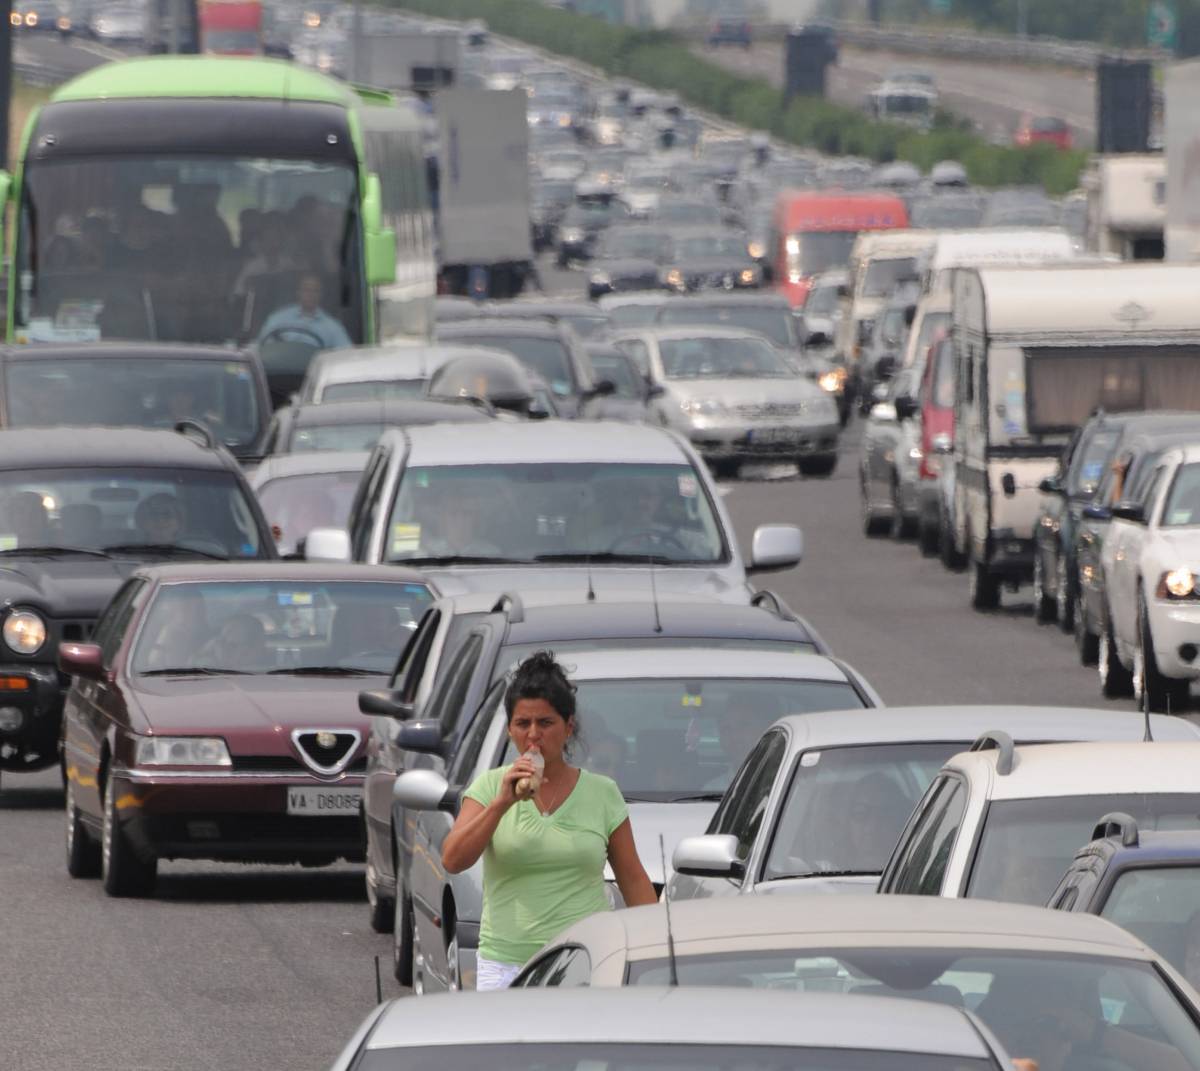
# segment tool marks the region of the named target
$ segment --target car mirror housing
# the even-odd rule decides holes
[[[450,798],[457,794],[452,793],[446,778],[432,770],[420,769],[403,772],[397,777],[393,787],[393,799],[395,803],[407,809],[417,811],[435,811],[452,808],[458,801]]]
[[[304,542],[304,557],[307,562],[318,562],[349,563],[352,559],[350,539],[348,532],[339,528],[315,528],[309,532]]]
[[[102,680],[105,675],[102,652],[99,645],[90,643],[64,643],[59,648],[56,661],[59,669],[69,676],[92,680]]]
[[[918,407],[916,399],[909,395],[898,395],[894,400],[894,407],[896,414],[896,419],[901,420],[910,419],[916,415],[918,411]]]
[[[1038,488],[1043,494],[1057,495],[1061,495],[1064,490],[1059,478],[1055,475],[1044,477],[1039,483]]]
[[[777,525],[760,525],[753,534],[748,572],[763,572],[780,570],[797,566],[803,557],[804,543],[802,530],[793,525]]]
[[[814,330],[805,335],[804,346],[814,348],[828,346],[831,341],[827,333],[820,330]]]
[[[400,749],[426,754],[441,754],[444,743],[443,725],[437,721],[416,721],[404,724],[398,729],[395,739],[396,744]]]
[[[358,696],[358,704],[360,712],[367,715],[388,717],[403,721],[411,717],[413,713],[413,705],[402,701],[397,698],[397,693],[389,690],[378,690],[376,691],[361,691]]]
[[[1110,520],[1112,516],[1112,512],[1109,507],[1096,503],[1089,503],[1083,507],[1081,514],[1083,518],[1096,521],[1106,521]]]
[[[1125,520],[1133,523],[1144,524],[1146,520],[1145,513],[1141,505],[1130,502],[1121,502],[1111,508],[1111,518]]]
[[[688,876],[736,878],[743,876],[745,871],[744,866],[737,854],[738,841],[736,836],[728,835],[708,834],[683,838],[677,844],[672,855],[672,866],[677,873]]]

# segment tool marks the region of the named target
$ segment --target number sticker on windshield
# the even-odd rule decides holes
[[[391,554],[398,554],[416,552],[420,546],[421,530],[420,524],[394,523],[392,529]]]
[[[678,476],[678,489],[681,497],[690,498],[696,497],[698,493],[698,485],[695,477],[690,474],[682,474]]]

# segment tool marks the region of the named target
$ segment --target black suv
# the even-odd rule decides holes
[[[86,640],[109,600],[132,571],[145,562],[276,559],[277,553],[271,532],[234,457],[200,425],[183,424],[180,432],[132,429],[72,428],[0,430],[0,771],[34,771],[59,762],[61,713],[68,680],[56,668],[56,654],[61,643]],[[64,771],[68,771],[72,757],[64,756]]]

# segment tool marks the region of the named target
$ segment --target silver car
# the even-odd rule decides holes
[[[849,668],[828,657],[773,650],[738,650],[697,645],[689,648],[613,649],[573,652],[568,659],[579,694],[585,751],[575,759],[588,769],[615,778],[629,804],[634,840],[650,878],[660,889],[667,877],[663,865],[680,839],[705,828],[734,771],[764,725],[784,710],[857,710],[880,704],[877,694]],[[462,790],[487,770],[513,761],[499,680],[465,732],[445,777],[431,769],[408,770],[395,779],[394,803],[416,817],[412,849],[398,864],[409,868],[396,882],[404,897],[396,914],[396,954],[399,966],[411,955],[415,990],[472,988],[482,909],[482,863],[457,875],[444,872],[440,855]],[[398,729],[404,746],[433,751],[441,744],[440,726],[434,722],[411,722]],[[614,904],[620,895],[610,885]]]
[[[317,527],[347,524],[353,499],[369,456],[366,451],[314,451],[301,453],[275,455],[264,458],[249,476],[250,484],[272,529],[280,554],[285,557],[299,554],[301,544],[308,532]]]
[[[329,1071],[531,1071],[680,1071],[778,1071],[782,1068],[826,1071],[1008,1071],[1012,1062],[991,1033],[973,1014],[956,1008],[878,997],[861,997],[738,989],[659,988],[652,990],[558,990],[533,994],[516,991],[434,997],[418,1002],[401,997],[371,1011]],[[569,970],[557,980],[569,982]]]
[[[790,568],[800,561],[803,537],[793,525],[765,525],[756,529],[748,563],[742,557],[720,495],[705,466],[683,439],[655,427],[599,421],[496,422],[475,424],[468,435],[453,425],[428,425],[384,432],[369,460],[349,530],[322,529],[309,534],[305,549],[310,560],[355,560],[371,563],[402,563],[425,569],[444,593],[546,589],[603,592],[614,589],[703,594],[743,604],[753,595],[746,573]]]
[[[622,332],[613,336],[614,344],[630,353],[660,390],[650,405],[656,421],[683,434],[719,475],[734,476],[745,460],[794,460],[806,475],[829,475],[836,465],[840,421],[836,405],[825,391],[791,367],[777,349],[762,335],[742,330],[702,326],[687,326]]]
[[[997,706],[933,706],[883,709],[849,718],[839,714],[800,714],[780,719],[760,740],[739,771],[704,835],[688,837],[675,848],[675,874],[667,890],[671,899],[727,896],[745,893],[831,893],[873,890],[910,813],[944,762],[987,732],[1002,731],[1022,742],[1140,740],[1145,729],[1142,717],[1127,712],[1049,707]],[[1193,737],[1191,725],[1158,717],[1153,731]]]
[[[396,344],[323,351],[313,358],[295,400],[301,404],[398,398],[420,398],[425,396],[427,382],[445,363],[465,355],[477,356],[482,348],[457,345]],[[507,356],[507,351],[489,351]]]

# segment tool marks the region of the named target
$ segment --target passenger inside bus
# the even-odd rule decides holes
[[[340,322],[321,308],[322,282],[320,275],[312,271],[303,273],[300,279],[296,303],[277,310],[267,318],[259,332],[258,339],[261,343],[277,338],[296,336],[305,341],[311,339],[323,349],[350,347],[352,343],[348,334]]]

